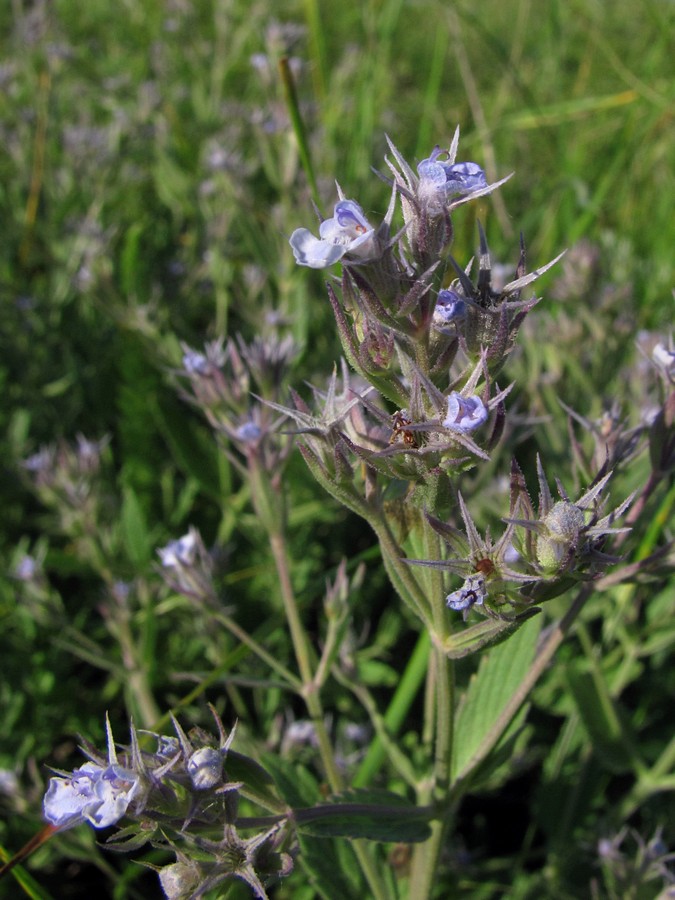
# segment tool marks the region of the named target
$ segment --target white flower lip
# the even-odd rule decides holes
[[[192,530],[177,540],[172,541],[167,545],[157,551],[160,557],[162,566],[166,568],[178,568],[192,565],[196,559],[198,541],[196,532]]]
[[[128,807],[140,790],[140,780],[138,775],[118,765],[111,765],[106,768],[90,762],[75,770],[69,776],[61,776],[50,779],[48,790],[45,796],[43,807],[45,818],[55,826],[64,829],[87,821],[96,828],[104,828],[116,823],[124,816]]]
[[[307,228],[299,228],[294,231],[289,240],[297,263],[312,268],[324,268],[334,264],[347,254],[366,259],[374,253],[374,230],[365,217],[359,204],[351,200],[341,200],[334,206],[334,215],[321,223],[319,230],[320,238],[316,238]]]

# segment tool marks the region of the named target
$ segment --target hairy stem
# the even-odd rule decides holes
[[[324,713],[312,667],[311,651],[308,637],[301,621],[291,580],[285,538],[282,531],[269,533],[270,543],[279,579],[280,589],[296,658],[303,686],[302,693],[308,712],[314,725],[323,766],[332,791],[338,793],[342,790],[343,784],[341,774],[337,767],[333,750],[326,727]],[[387,894],[378,873],[370,849],[361,841],[354,841],[353,848],[372,894],[375,900],[387,900]]]

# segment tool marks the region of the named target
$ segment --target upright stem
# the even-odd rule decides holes
[[[302,695],[315,728],[322,761],[331,790],[336,793],[342,791],[342,778],[336,764],[332,746],[325,725],[324,714],[317,683],[312,670],[311,652],[308,637],[301,623],[289,570],[285,539],[282,531],[269,533],[270,543],[279,579],[282,598],[289,627],[295,655],[303,686]],[[387,894],[371,854],[362,841],[353,841],[353,848],[370,889],[372,895],[375,900],[387,900]]]
[[[428,713],[433,716],[434,752],[433,776],[418,793],[418,804],[425,805],[432,800],[441,807],[446,805],[449,793],[453,737],[454,709],[454,665],[438,644],[434,643],[431,659],[430,679],[435,701]],[[425,843],[416,847],[413,858],[410,884],[414,886],[415,900],[430,896],[437,870],[437,864],[449,822],[449,814],[432,823],[432,834]],[[442,600],[442,580],[440,570],[431,567],[427,571],[427,584],[432,610],[434,630],[439,637],[446,633],[447,627]],[[428,523],[424,522],[423,539],[426,559],[441,560],[440,539]]]
[[[394,587],[404,601],[418,616],[427,628],[430,624],[430,605],[429,601],[413,573],[410,566],[405,560],[404,552],[395,539],[387,522],[382,518],[374,518],[369,521],[378,538],[386,571]]]
[[[323,709],[312,670],[309,642],[301,622],[293,589],[291,584],[285,540],[282,533],[269,534],[270,543],[279,579],[281,594],[287,620],[289,625],[294,651],[302,683],[302,695],[315,728],[322,760],[331,789],[336,792],[342,790],[342,778],[336,765],[332,749],[325,726]]]

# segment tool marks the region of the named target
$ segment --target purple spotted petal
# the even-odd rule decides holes
[[[478,574],[468,576],[465,581],[462,587],[448,595],[446,599],[446,605],[451,609],[455,611],[467,611],[475,605],[483,605],[487,592],[485,586],[485,581],[482,575]]]
[[[104,770],[94,763],[88,763],[73,771],[70,775],[51,778],[43,802],[44,817],[49,823],[59,828],[65,829],[83,822],[88,815],[102,804],[95,792],[95,787]]]
[[[97,806],[84,812],[85,817],[95,828],[104,828],[114,824],[125,815],[127,808],[140,791],[141,785],[139,775],[118,765],[111,765],[103,772],[93,788],[99,802]]]

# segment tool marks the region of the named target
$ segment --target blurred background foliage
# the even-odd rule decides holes
[[[567,259],[536,286],[545,299],[530,319],[507,376],[518,381],[511,400],[521,428],[508,435],[504,456],[475,475],[476,518],[484,524],[501,504],[509,451],[531,472],[536,450],[571,489],[580,472],[571,467],[563,401],[591,419],[615,404],[621,416],[637,423],[648,404],[648,368],[635,349],[636,333],[667,334],[672,325],[674,5],[664,0],[602,2],[375,0],[354,4],[244,2],[240,0],[148,0],[136,2],[13,0],[0,6],[0,300],[0,446],[2,527],[0,766],[21,775],[25,800],[2,827],[3,843],[15,846],[37,826],[43,762],[65,765],[77,732],[99,737],[105,707],[122,723],[129,702],[128,666],[101,613],[119,580],[133,584],[132,625],[159,710],[182,702],[192,688],[235,668],[241,681],[261,679],[258,669],[226,636],[215,637],[160,586],[154,573],[155,549],[197,523],[208,545],[217,547],[223,595],[243,627],[262,630],[273,652],[288,656],[282,611],[273,601],[274,574],[242,480],[218,450],[200,415],[177,397],[171,372],[181,363],[180,341],[196,346],[227,332],[250,338],[284,328],[301,346],[293,384],[323,383],[340,351],[323,285],[326,275],[296,268],[286,241],[293,228],[313,223],[311,195],[291,127],[278,68],[280,57],[289,58],[308,135],[324,216],[336,200],[335,180],[375,221],[386,209],[389,188],[370,171],[385,172],[386,132],[405,156],[418,162],[461,127],[460,157],[483,164],[490,180],[516,172],[500,193],[458,213],[453,253],[464,266],[476,249],[476,217],[484,224],[495,263],[513,272],[522,230],[531,266],[542,265],[567,246]],[[514,862],[502,845],[492,852],[489,813],[465,811],[467,833],[492,861],[496,889],[508,870],[518,896],[539,896],[546,878],[572,880],[570,836],[600,834],[603,792],[633,815],[624,783],[631,765],[602,763],[581,727],[586,669],[623,698],[640,747],[652,759],[671,729],[661,703],[673,693],[671,630],[659,641],[659,622],[673,611],[668,587],[601,596],[589,612],[582,652],[575,642],[541,687],[531,728],[540,730],[521,766],[544,773],[528,782],[524,831],[531,843]],[[373,669],[373,687],[384,699],[411,647],[404,616],[373,559],[371,534],[320,494],[296,458],[285,474],[294,498],[291,522],[297,588],[318,631],[324,581],[343,555],[370,565],[356,618],[382,667]],[[105,562],[32,493],[19,462],[39,447],[81,433],[93,440],[110,435],[99,479],[103,511],[92,540],[105,548]],[[272,743],[292,709],[273,687],[238,687],[234,679],[227,697],[251,735]],[[43,557],[50,583],[32,599],[13,573],[24,552]],[[618,476],[617,496],[624,496],[646,473],[645,461]],[[663,821],[669,799],[655,800],[640,822],[648,832]],[[539,858],[543,832],[557,853],[546,877]],[[610,652],[601,666],[592,647],[607,640]],[[489,887],[473,886],[471,897],[492,896]],[[120,868],[98,854],[99,868]],[[526,414],[540,418],[536,437]],[[508,790],[493,801],[508,808]]]

